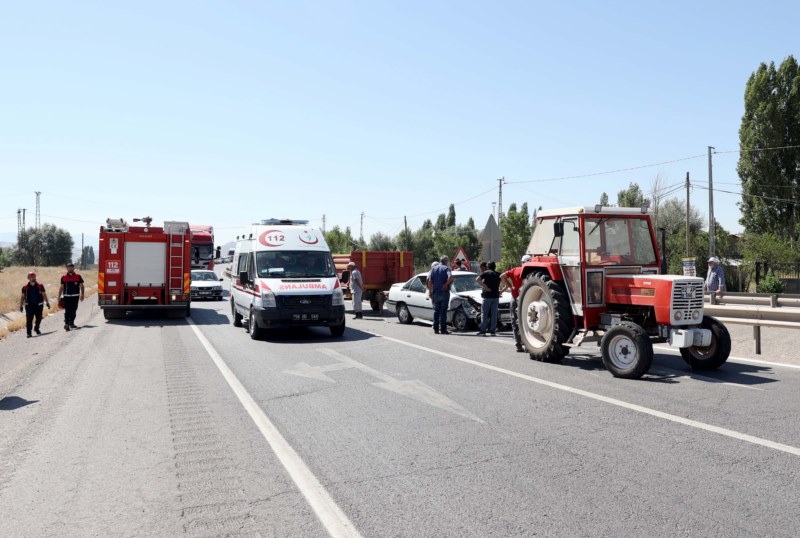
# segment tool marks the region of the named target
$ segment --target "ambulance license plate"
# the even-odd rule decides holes
[[[314,321],[318,320],[318,314],[293,314],[292,317],[293,321]]]

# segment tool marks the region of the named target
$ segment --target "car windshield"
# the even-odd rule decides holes
[[[456,274],[454,271],[453,275],[452,292],[459,293],[473,291],[482,289],[480,285],[476,282],[477,274],[473,273]]]
[[[194,281],[217,281],[218,279],[217,275],[212,271],[193,271],[190,278]]]
[[[279,277],[336,277],[334,261],[331,255],[328,251],[262,251],[256,253],[256,270],[260,278]]]

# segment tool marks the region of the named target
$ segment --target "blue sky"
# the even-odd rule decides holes
[[[603,191],[615,202],[617,192],[635,181],[647,192],[658,174],[664,186],[681,186],[688,171],[693,185],[690,202],[708,216],[708,146],[714,146],[715,216],[728,231],[741,231],[737,206],[739,187],[736,169],[745,82],[759,64],[800,55],[797,27],[800,5],[796,2],[521,2],[367,2],[7,2],[0,10],[0,57],[3,69],[0,104],[0,241],[15,240],[18,208],[27,208],[26,224],[34,225],[35,191],[41,191],[41,218],[93,243],[106,217],[143,217],[213,224],[221,243],[232,239],[245,224],[267,217],[307,218],[317,225],[349,227],[358,238],[362,219],[365,238],[379,231],[392,236],[401,231],[405,215],[412,230],[456,204],[457,221],[484,225],[498,198],[498,178],[505,176],[503,203],[549,208],[597,203]]]

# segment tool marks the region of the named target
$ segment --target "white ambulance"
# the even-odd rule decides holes
[[[308,225],[308,220],[268,219],[252,225],[249,230],[237,238],[231,269],[231,306],[234,326],[242,326],[245,318],[248,332],[254,340],[260,338],[266,329],[305,326],[327,326],[335,337],[341,336],[345,329],[345,310],[343,293],[336,271],[332,255],[321,231]]]

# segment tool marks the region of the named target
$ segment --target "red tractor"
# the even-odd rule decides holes
[[[595,206],[537,212],[535,229],[527,251],[533,259],[523,265],[524,282],[518,300],[518,316],[521,337],[532,359],[548,362],[560,362],[572,347],[591,340],[600,342],[603,365],[616,377],[637,379],[648,371],[652,362],[654,342],[668,342],[670,346],[678,349],[686,362],[694,369],[717,369],[727,360],[731,347],[730,335],[724,325],[712,317],[704,315],[704,282],[702,278],[660,274],[658,250],[650,217],[645,208],[614,208]]]

